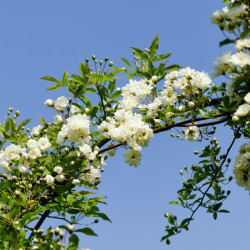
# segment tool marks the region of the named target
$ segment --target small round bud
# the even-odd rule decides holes
[[[52,99],[48,99],[45,101],[45,105],[48,107],[53,107],[54,105],[54,101]]]
[[[181,170],[180,169],[180,174],[183,175],[183,171]]]
[[[228,158],[227,161],[229,164],[231,162],[231,158]]]
[[[110,59],[108,57],[105,57],[105,62],[106,62]]]
[[[237,122],[239,121],[239,117],[235,115],[232,117],[232,121]]]
[[[227,192],[227,195],[230,195],[231,191],[229,189]]]
[[[166,241],[167,246],[168,245],[170,244],[170,240],[168,238]]]
[[[96,60],[94,60],[94,61],[96,65],[98,61]]]
[[[65,147],[64,151],[65,149],[65,153],[69,153],[69,148],[67,147]]]
[[[72,160],[70,163],[70,166],[74,166],[75,164],[74,160],[73,162]]]
[[[95,55],[92,55],[92,59],[95,60],[96,59]]]
[[[172,132],[171,135],[170,133],[171,137],[175,137],[175,136]]]
[[[231,181],[232,181],[233,177],[231,175],[228,180]]]
[[[28,131],[26,132],[30,132],[30,128],[25,129]]]
[[[68,99],[69,103],[72,103],[72,98],[70,98]]]
[[[184,169],[186,172],[187,170],[187,166],[185,164]]]
[[[59,233],[60,238],[63,238],[64,237],[64,233],[61,229],[59,232]]]
[[[58,227],[56,227],[54,231],[56,235],[58,235],[60,231],[60,228]]]
[[[88,114],[89,114],[89,108],[85,108],[85,113]]]
[[[156,75],[154,75],[151,79],[153,83],[156,83],[158,79]]]
[[[15,115],[12,117],[15,119],[18,117]]]
[[[195,155],[199,154],[199,151],[194,151],[194,154],[197,154]]]
[[[167,218],[170,216],[168,215],[170,214],[166,213],[163,215]]]
[[[96,125],[96,121],[94,121],[91,123],[95,126]]]
[[[75,226],[73,225],[68,224],[66,227],[66,228],[70,234],[72,234],[74,230]]]
[[[54,228],[53,230],[52,228],[49,232],[49,234],[54,234],[55,232]]]
[[[11,112],[13,111],[13,108],[11,107],[9,107],[8,111]]]
[[[102,59],[101,61],[100,59],[99,64],[102,65],[103,63]]]
[[[18,198],[21,194],[19,190],[15,190],[15,194]]]
[[[98,223],[99,221],[100,220],[96,219],[95,218],[94,223]]]
[[[188,103],[188,105],[191,109],[192,108],[195,106],[195,103],[191,101],[191,102]]]
[[[110,67],[112,67],[114,63],[112,62],[114,61],[110,61],[109,64]]]
[[[87,59],[86,57],[85,62],[88,63],[89,61],[88,57]]]
[[[20,111],[18,109],[15,113],[16,116],[19,116],[20,115]]]

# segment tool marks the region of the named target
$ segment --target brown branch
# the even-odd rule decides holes
[[[192,122],[206,120],[212,118],[203,118],[203,117],[201,118],[191,119],[180,122],[170,125],[166,126],[163,128],[153,130],[154,135],[155,134],[165,131],[169,130],[174,127],[180,127],[195,126],[199,127],[210,126],[222,123],[226,121],[227,121],[228,118],[226,117],[225,118],[221,120],[208,123],[204,123],[198,124]],[[101,150],[100,149],[99,154],[106,152],[110,150],[121,146],[125,144],[123,143],[119,143],[117,144]],[[226,112],[223,112],[225,113],[220,113],[213,115],[213,118],[221,117],[223,116],[227,116],[230,113]],[[111,139],[104,139],[108,141]],[[105,145],[105,143],[100,144],[103,145]],[[105,140],[101,141],[102,142]]]

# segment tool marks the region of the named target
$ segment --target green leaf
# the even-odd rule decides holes
[[[227,210],[220,210],[217,212],[226,213],[231,213]]]
[[[96,93],[97,91],[93,88],[86,88],[86,92],[92,93]]]
[[[154,62],[161,61],[166,59],[172,54],[170,53],[166,54],[164,54],[156,56],[150,61]]]
[[[149,58],[148,57],[146,53],[139,49],[131,47],[131,48],[138,57],[146,61],[148,61]]]
[[[32,119],[27,119],[25,120],[19,124],[18,129],[19,130],[24,126],[29,123]]]
[[[86,75],[89,74],[90,70],[88,65],[86,62],[84,65],[81,63],[80,62],[79,69],[79,70],[83,78],[85,78]]]
[[[211,200],[215,200],[215,198],[212,194],[208,193],[205,195]]]
[[[62,83],[64,85],[68,82],[68,78],[69,76],[67,71],[65,71],[63,76]]]
[[[38,117],[40,120],[43,126],[45,126],[45,122],[44,118],[43,118],[39,116]]]
[[[214,211],[213,216],[214,220],[218,219],[217,218],[217,213],[215,212]]]
[[[228,3],[232,0],[224,0],[223,3],[224,4]]]
[[[115,81],[109,81],[109,85],[108,88],[110,92],[110,94],[112,94],[116,84],[115,85]]]
[[[74,203],[72,202],[76,201],[75,196],[72,194],[68,194],[66,199],[69,204]]]
[[[80,232],[90,236],[98,236],[91,228],[85,227],[87,228],[84,228],[80,229],[74,231],[76,232]]]
[[[235,42],[235,40],[232,40],[227,38],[227,39],[224,40],[219,43],[220,48],[221,47],[225,45],[230,44]]]
[[[121,94],[121,90],[117,90],[119,91],[114,92],[110,98],[113,99],[114,99],[118,98],[122,96]]]
[[[59,84],[61,82],[59,81],[55,78],[48,76],[46,76],[39,79],[44,80],[45,80],[57,83]]]
[[[134,74],[137,72],[135,71],[127,60],[123,58],[120,58],[132,71]]]
[[[76,234],[72,234],[69,238],[70,246],[78,247],[79,243],[79,238]]]
[[[54,85],[53,85],[47,88],[46,90],[48,91],[57,89],[62,87],[62,85],[60,84],[56,84]]]
[[[169,204],[180,205],[180,203],[175,201],[171,201],[170,203],[169,201]]]
[[[157,34],[155,38],[151,44],[149,54],[149,59],[151,59],[155,54],[158,49],[159,39],[159,34]]]

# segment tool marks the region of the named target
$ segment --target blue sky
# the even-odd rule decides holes
[[[178,64],[207,72],[212,72],[213,62],[218,55],[229,48],[219,48],[218,43],[224,38],[218,27],[211,24],[210,19],[212,12],[223,7],[221,0],[180,0],[176,1],[164,0],[134,0],[120,1],[110,0],[102,1],[98,0],[92,1],[81,0],[67,1],[63,0],[23,1],[1,1],[0,28],[1,32],[0,47],[0,64],[1,80],[0,116],[1,121],[10,106],[21,111],[21,119],[33,118],[31,127],[39,123],[38,114],[50,122],[54,114],[44,105],[44,101],[49,98],[53,99],[66,94],[63,90],[51,92],[44,91],[50,85],[39,78],[47,75],[61,78],[65,69],[71,74],[78,73],[78,64],[94,53],[99,61],[107,56],[118,66],[124,66],[119,58],[123,57],[131,60],[132,56],[130,47],[144,48],[148,47],[156,34],[160,35],[159,53],[172,53],[169,64]],[[125,164],[123,158],[123,150],[118,151],[116,157],[108,159],[99,189],[99,195],[107,196],[108,205],[103,207],[103,211],[110,217],[113,223],[101,222],[92,227],[99,236],[95,237],[82,236],[80,246],[96,250],[150,250],[154,249],[191,250],[248,249],[248,228],[250,201],[248,193],[233,183],[229,187],[232,193],[225,205],[232,213],[219,215],[217,221],[203,211],[198,212],[189,231],[171,239],[171,245],[167,246],[159,241],[164,232],[166,221],[163,215],[166,212],[174,212],[181,217],[186,215],[184,211],[172,205],[168,205],[169,201],[176,199],[176,191],[180,188],[182,181],[179,171],[182,167],[199,161],[192,153],[203,148],[204,143],[194,143],[173,139],[168,131],[155,136],[149,147],[144,149],[141,166],[134,168]],[[217,132],[216,136],[225,152],[231,140],[232,132],[222,126]],[[237,151],[243,140],[236,142],[231,154],[232,158],[237,155]],[[127,83],[127,79],[123,78],[118,81],[121,86]],[[216,79],[217,84],[222,79]]]

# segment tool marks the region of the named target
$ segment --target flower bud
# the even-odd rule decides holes
[[[18,198],[21,194],[19,190],[15,190],[15,194]]]
[[[54,101],[52,99],[48,99],[45,101],[45,105],[48,107],[53,107],[54,105]]]
[[[15,113],[16,116],[19,116],[20,115],[20,111],[18,109]]]
[[[96,59],[95,55],[92,55],[92,59],[95,60]]]
[[[180,169],[180,174],[183,175],[183,171],[181,170]]]
[[[85,108],[85,112],[88,116],[89,112],[89,108]]]
[[[55,229],[55,234],[58,235],[60,231],[60,229],[61,228],[57,227]]]
[[[109,64],[110,67],[112,67],[114,63],[112,62],[114,61],[110,61]]]
[[[158,79],[156,75],[154,75],[151,79],[153,83],[156,83]]]
[[[106,62],[110,59],[108,57],[105,57],[105,62]]]
[[[68,224],[66,227],[66,228],[70,234],[72,234],[74,230],[75,226],[73,225]]]

